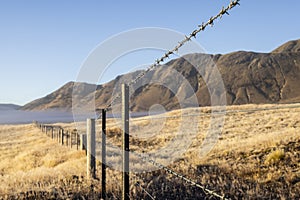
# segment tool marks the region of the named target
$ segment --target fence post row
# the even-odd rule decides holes
[[[81,150],[86,150],[87,158],[87,178],[96,178],[95,140],[95,132],[96,134],[95,125],[95,119],[87,119],[87,129],[86,134],[80,134],[80,139],[78,133],[79,132],[64,131],[64,129],[59,127],[56,130],[57,135],[56,136],[59,143],[64,144],[72,148],[72,135],[75,134],[75,138],[77,147]],[[122,143],[122,163],[123,167],[122,178],[122,200],[129,200],[129,87],[123,83],[122,88],[122,120],[123,124]],[[106,200],[106,111],[104,108],[102,111],[102,198]],[[54,127],[40,124],[39,126],[43,132],[45,132],[47,136],[48,134],[53,140],[54,136]],[[78,137],[80,142],[80,145],[78,145]]]
[[[50,137],[54,140],[56,140],[59,144],[69,146],[67,147],[74,148],[72,147],[76,145],[76,149],[79,150],[86,150],[87,143],[87,139],[86,134],[78,134],[80,133],[76,130],[78,129],[73,129],[73,131],[67,130],[68,131],[64,131],[64,129],[59,126],[53,126],[42,124],[36,121],[34,121],[33,124],[49,137]],[[75,145],[74,143],[75,141]]]
[[[129,150],[129,89],[128,85],[124,84],[122,84],[122,124],[123,128],[122,137],[122,152],[123,160],[122,165],[123,163],[122,180],[122,200],[129,200]]]

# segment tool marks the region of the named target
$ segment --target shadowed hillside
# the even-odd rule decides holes
[[[19,109],[21,106],[13,104],[0,104],[0,111],[13,110]]]

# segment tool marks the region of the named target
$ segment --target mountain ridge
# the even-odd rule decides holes
[[[226,100],[228,105],[275,103],[291,103],[300,102],[300,40],[294,40],[284,44],[269,53],[262,53],[243,51],[238,51],[222,55],[218,54],[214,55],[210,54],[190,54],[183,57],[172,60],[165,64],[158,67],[155,71],[151,71],[143,78],[143,82],[149,83],[153,82],[153,84],[143,85],[139,88],[135,88],[134,92],[131,96],[130,109],[136,112],[148,111],[153,104],[160,104],[164,106],[166,110],[171,110],[181,108],[180,102],[178,96],[187,102],[187,106],[196,106],[192,103],[193,95],[197,96],[197,106],[207,106],[211,105],[211,97],[207,83],[208,80],[215,87],[221,80],[214,80],[210,71],[215,66],[217,66],[224,82],[225,89],[225,93],[217,90],[211,91],[219,96],[226,95]],[[69,82],[57,90],[42,98],[33,101],[20,108],[23,110],[45,110],[49,109],[72,110],[72,105],[77,107],[72,100],[73,89],[75,83],[77,92],[82,97],[75,103],[89,107],[92,98],[95,98],[95,104],[98,109],[106,106],[111,100],[111,95],[113,90],[120,91],[120,84],[136,77],[139,72],[134,72],[122,75],[113,80],[101,85],[82,83]],[[155,81],[158,82],[164,81],[167,85],[166,86],[155,84]],[[193,91],[187,92],[186,87],[191,87]],[[113,106],[120,107],[120,102]],[[179,81],[180,77],[184,77],[182,82]],[[174,87],[174,92],[169,89]]]
[[[16,110],[20,108],[22,107],[19,105],[7,103],[0,103],[0,110]]]

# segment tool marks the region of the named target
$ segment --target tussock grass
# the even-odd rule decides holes
[[[205,115],[188,118],[189,123],[198,123],[197,135],[193,135],[188,129],[184,134],[176,134],[182,130],[181,125],[183,121],[179,118],[160,120],[154,120],[145,116],[143,121],[136,119],[131,120],[131,150],[138,152],[145,152],[156,151],[169,144],[176,136],[182,141],[188,137],[191,141],[183,155],[172,163],[166,163],[168,167],[181,174],[195,180],[208,188],[233,199],[259,199],[263,198],[278,199],[300,199],[300,108],[293,108],[289,109],[252,111],[257,108],[263,109],[272,107],[274,105],[245,105],[243,106],[229,106],[228,110],[242,109],[250,112],[229,112],[225,117],[225,122],[222,132],[214,149],[203,158],[199,158],[199,150],[205,137],[210,134],[208,131],[210,127],[210,115]],[[101,193],[99,180],[89,181],[85,178],[86,157],[85,153],[60,146],[31,125],[15,125],[13,126],[0,126],[0,198],[26,198],[30,195],[37,198],[74,199],[100,198]],[[134,185],[135,181],[140,181],[141,186],[159,199],[199,199],[208,197],[202,191],[161,170],[139,174],[131,173],[131,198],[136,199],[147,199],[146,195],[139,187]],[[110,199],[120,198],[121,192],[120,182],[121,178],[121,173],[108,167],[107,172],[107,190]],[[121,133],[119,120],[109,119],[107,126],[107,140],[116,146],[121,146]],[[166,115],[210,113],[210,108],[192,108],[183,110],[172,111]],[[81,132],[85,132],[85,126],[84,122],[75,128],[75,124],[55,124],[71,130],[76,128]],[[109,157],[108,161],[114,164],[120,162],[120,157],[116,156],[114,150],[108,150]],[[144,169],[147,163],[141,163],[140,159],[132,157],[136,168]],[[169,155],[162,153],[156,159],[162,163]],[[97,126],[99,140],[101,125],[98,121]],[[101,163],[97,162],[99,170]],[[98,170],[97,177],[101,175]]]
[[[265,160],[265,164],[273,164],[277,163],[283,159],[285,155],[285,153],[283,149],[278,149],[274,151],[267,155]]]

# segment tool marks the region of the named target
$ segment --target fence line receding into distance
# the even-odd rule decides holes
[[[72,149],[75,144],[77,150],[86,150],[88,158],[87,161],[87,176],[95,179],[95,172],[96,168],[95,161],[95,123],[94,119],[87,119],[87,134],[81,134],[79,135],[77,130],[65,130],[61,127],[42,124],[35,122],[36,126],[40,128],[42,132],[49,136],[53,139],[57,140],[60,144],[68,146]],[[212,17],[206,22],[201,24],[181,41],[172,49],[166,52],[144,71],[137,75],[137,77],[127,83],[127,87],[136,83],[141,79],[149,72],[155,69],[171,55],[176,53],[183,46],[193,38],[196,38],[198,33],[205,30],[207,26],[213,26],[215,21],[224,15],[229,14],[228,11],[238,5],[240,0],[231,0],[229,4],[226,8],[222,8],[219,13]],[[123,154],[123,183],[122,200],[129,199],[129,152],[131,152],[129,148],[129,102],[128,98],[123,98],[122,101],[123,109],[124,113],[122,114],[123,128],[123,146],[122,150]],[[134,152],[133,153],[138,155],[139,157],[157,167],[185,181],[191,185],[202,189],[205,194],[216,198],[225,199],[224,196],[201,185],[200,184],[181,175],[151,159]],[[115,101],[121,97],[120,93],[119,93],[109,101],[108,105],[103,110],[98,119],[102,118],[102,135],[105,135],[106,123],[106,113],[112,106]],[[106,168],[105,163],[102,163],[102,184],[106,184]],[[136,182],[135,186],[141,188],[147,195],[150,199],[156,199],[150,193],[137,182]],[[105,160],[106,147],[104,142],[102,145],[102,162],[106,161]],[[106,191],[105,186],[102,185],[102,198],[106,200]],[[126,87],[124,83],[124,87]]]

